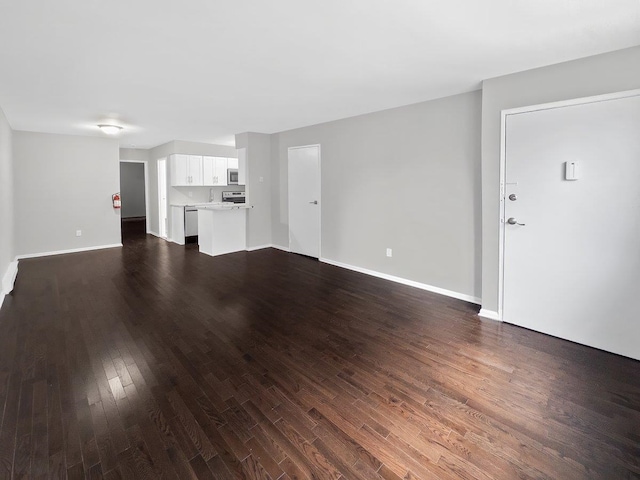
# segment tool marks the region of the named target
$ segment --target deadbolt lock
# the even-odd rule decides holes
[[[517,195],[513,193],[511,194],[510,194],[508,198],[512,201],[516,201],[517,199]]]

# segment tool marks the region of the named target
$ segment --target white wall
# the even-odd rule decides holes
[[[496,313],[498,309],[499,237],[499,179],[501,110],[506,109],[615,92],[640,88],[640,46],[626,49],[487,80],[483,82],[482,107],[482,308]]]
[[[12,131],[8,122],[2,110],[0,108],[0,280],[2,282],[0,289],[0,305],[5,295],[10,290],[13,275],[10,268],[14,259],[14,214],[13,209],[14,205],[13,172]]]
[[[271,135],[256,133],[243,133],[236,136],[236,148],[247,148],[247,171],[246,182],[247,201],[254,207],[247,211],[247,249],[265,246],[272,244],[271,223],[271,198],[272,194],[271,173]]]
[[[119,162],[118,141],[111,139],[15,131],[13,136],[15,192],[15,221],[16,227],[15,244],[16,254],[25,255],[81,248],[120,244],[120,211],[112,208],[111,195],[119,191]],[[75,237],[77,229],[82,230],[82,237]]]
[[[481,93],[478,91],[276,134],[272,136],[272,225],[273,243],[288,247],[287,147],[314,144],[321,144],[322,212],[322,257],[338,262],[395,276],[477,298],[480,294],[481,183],[480,171]],[[384,251],[388,247],[393,248],[393,258],[387,258]]]
[[[146,217],[145,194],[145,185],[144,164],[138,163],[120,162],[120,192],[122,200],[122,205],[121,214],[122,218]]]

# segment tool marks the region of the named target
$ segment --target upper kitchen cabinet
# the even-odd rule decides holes
[[[227,158],[221,157],[217,157],[203,156],[203,186],[227,186]]]
[[[201,156],[178,154],[170,155],[171,181],[171,186],[203,186],[203,157]]]

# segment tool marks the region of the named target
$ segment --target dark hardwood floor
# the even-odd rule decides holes
[[[367,479],[595,479],[640,479],[640,363],[505,324],[478,319],[475,306],[271,249],[212,258],[198,253],[196,246],[182,247],[133,231],[125,233],[124,248],[21,261],[14,293],[6,298],[0,314],[0,404],[3,408],[0,435],[0,478],[156,478]]]

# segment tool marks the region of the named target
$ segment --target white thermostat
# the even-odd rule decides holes
[[[565,163],[565,179],[568,180],[577,180],[579,177],[579,173],[578,162],[576,161],[568,161],[566,162]]]

